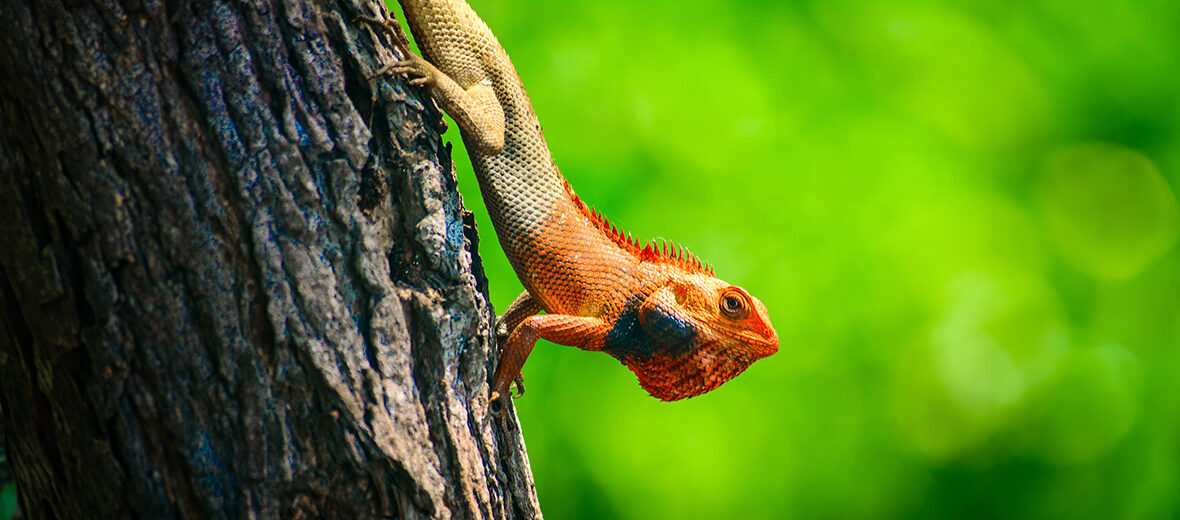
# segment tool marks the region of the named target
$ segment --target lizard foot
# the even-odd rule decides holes
[[[388,74],[403,74],[410,78],[408,82],[412,85],[419,86],[426,86],[433,85],[438,72],[436,68],[424,59],[414,54],[408,54],[408,58],[384,66],[374,75],[367,79],[371,79]]]
[[[368,77],[369,80],[388,74],[405,74],[409,79],[409,84],[417,86],[428,86],[434,84],[440,72],[432,65],[424,59],[410,51],[407,37],[399,22],[395,17],[387,15],[385,19],[381,19],[362,15],[354,18],[353,22],[364,22],[378,27],[386,31],[400,52],[404,59],[385,65],[374,74]]]
[[[405,33],[396,17],[390,16],[386,12],[385,19],[361,15],[354,18],[352,22],[364,22],[378,27],[384,30],[390,37],[399,50],[404,55],[410,55],[408,42],[408,38]]]
[[[523,382],[523,375],[518,375],[514,380],[517,391],[515,395],[509,390],[503,395],[498,391],[493,390],[489,396],[489,411],[494,415],[501,416],[507,411],[506,402],[510,399],[517,399],[524,395],[525,389]]]

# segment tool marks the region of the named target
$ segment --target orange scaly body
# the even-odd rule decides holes
[[[411,54],[401,43],[406,59],[386,67],[385,72],[409,74],[413,84],[428,86],[433,97],[457,122],[470,155],[487,206],[504,250],[525,289],[500,320],[504,336],[501,359],[492,383],[492,400],[506,395],[538,338],[612,355],[634,372],[647,392],[661,400],[674,400],[706,393],[737,375],[753,362],[778,350],[778,338],[761,303],[743,289],[714,278],[712,270],[683,250],[671,245],[639,244],[582,203],[555,166],[526,92],[511,62],[493,34],[463,0],[400,0],[424,59]]]

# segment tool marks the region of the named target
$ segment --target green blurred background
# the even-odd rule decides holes
[[[719,277],[744,286],[764,301],[783,342],[780,352],[708,395],[672,404],[648,398],[631,373],[609,356],[543,343],[524,368],[529,393],[517,403],[543,512],[550,518],[1175,518],[1180,516],[1180,222],[1175,195],[1180,184],[1180,3],[1041,1],[1021,2],[560,2],[471,0],[514,60],[541,120],[557,164],[582,197],[638,237],[668,237],[715,264]],[[480,223],[482,254],[496,309],[502,311],[521,289],[498,246],[461,145],[456,145],[461,190]]]

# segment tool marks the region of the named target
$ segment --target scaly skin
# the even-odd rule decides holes
[[[695,396],[713,389],[737,375],[755,361],[778,351],[778,337],[761,302],[741,288],[722,282],[696,258],[674,245],[638,244],[580,201],[555,166],[528,97],[508,56],[488,27],[463,0],[399,0],[425,60],[409,52],[399,29],[393,31],[406,59],[386,67],[381,72],[407,74],[413,84],[428,86],[432,97],[457,121],[502,247],[525,289],[499,321],[505,337],[490,399],[505,398],[537,339],[611,354],[634,372],[643,388],[656,398],[669,401]]]

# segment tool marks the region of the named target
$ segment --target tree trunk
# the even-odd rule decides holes
[[[365,79],[396,56],[385,35],[351,20],[380,8],[359,0],[307,1],[0,0],[0,409],[23,514],[30,518],[227,518],[530,518],[540,515],[519,427],[511,410],[505,419],[486,413],[488,368],[494,364],[492,320],[471,217],[462,210],[438,111],[425,93],[396,79]]]

